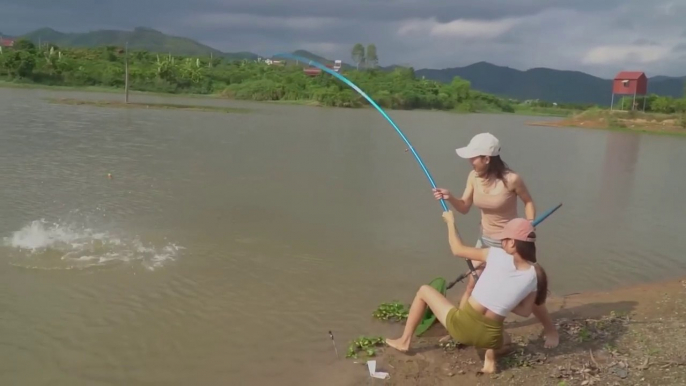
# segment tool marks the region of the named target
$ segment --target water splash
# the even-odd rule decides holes
[[[184,248],[172,243],[166,242],[161,245],[156,245],[150,242],[144,242],[138,237],[131,237],[113,232],[104,231],[69,223],[50,223],[44,220],[36,220],[5,238],[3,244],[11,258],[11,264],[28,268],[43,269],[80,269],[97,266],[104,266],[129,263],[137,263],[150,270],[162,267],[165,263],[175,260],[179,253]]]

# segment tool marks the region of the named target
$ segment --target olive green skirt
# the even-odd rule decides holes
[[[479,348],[496,349],[502,347],[503,341],[503,322],[493,320],[475,311],[473,307],[467,302],[463,309],[452,308],[448,313],[446,321],[446,328],[453,339],[462,344]]]

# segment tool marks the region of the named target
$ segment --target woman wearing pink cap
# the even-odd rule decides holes
[[[490,133],[481,133],[474,136],[467,146],[456,149],[456,153],[462,158],[469,160],[473,168],[468,177],[465,189],[461,198],[454,197],[447,189],[438,188],[434,190],[434,196],[438,199],[443,199],[447,201],[460,213],[467,214],[473,203],[481,212],[481,221],[480,226],[481,234],[476,246],[500,247],[500,240],[496,237],[508,221],[518,217],[517,204],[517,196],[521,199],[525,207],[525,218],[531,221],[535,218],[536,212],[533,200],[524,182],[520,176],[508,167],[500,156],[501,147],[498,139]],[[545,347],[550,348],[556,347],[559,342],[559,335],[545,306],[541,304],[534,307],[534,314],[544,327]],[[467,287],[467,293],[475,287],[474,278],[470,275],[470,281]],[[475,266],[479,267],[478,261]]]
[[[478,262],[487,263],[471,294],[465,292],[458,309],[439,292],[427,284],[420,287],[410,308],[403,334],[399,339],[387,339],[385,343],[398,350],[404,352],[409,350],[412,337],[428,306],[454,339],[463,344],[485,349],[484,365],[481,372],[492,373],[496,370],[496,355],[505,350],[510,341],[503,327],[506,316],[511,312],[526,317],[531,314],[534,306],[544,304],[547,294],[547,279],[545,271],[536,263],[535,233],[531,222],[520,218],[513,219],[505,224],[499,233],[493,236],[501,240],[499,248],[479,248],[465,246],[461,241],[455,225],[453,211],[444,212],[443,217],[448,227],[449,244],[454,255]]]

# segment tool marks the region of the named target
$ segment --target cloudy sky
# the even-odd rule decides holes
[[[0,33],[19,34],[41,27],[49,27],[65,32],[80,32],[97,29],[130,29],[137,26],[151,27],[167,33],[193,38],[224,51],[250,51],[265,55],[302,48],[333,59],[338,58],[350,62],[350,51],[354,43],[376,43],[382,65],[405,64],[420,68],[441,68],[462,66],[481,61],[522,69],[542,67],[582,71],[609,78],[622,69],[644,70],[650,75],[686,76],[686,0],[344,0],[0,0]]]

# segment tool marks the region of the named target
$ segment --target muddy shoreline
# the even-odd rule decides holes
[[[508,317],[505,327],[515,343],[510,354],[499,359],[499,371],[493,375],[477,375],[482,363],[474,348],[446,349],[439,346],[439,339],[448,333],[438,322],[423,336],[413,341],[411,351],[405,355],[387,347],[377,350],[377,371],[387,371],[391,377],[387,380],[372,379],[367,372],[364,360],[341,359],[314,375],[310,384],[343,385],[512,385],[667,385],[686,385],[686,278],[676,280],[642,285],[601,292],[590,292],[549,298],[548,308],[561,334],[561,342],[557,348],[550,350],[543,348],[542,329],[535,318]],[[401,323],[387,326],[388,336],[395,336],[403,329]],[[458,291],[448,296],[454,301],[461,295]]]
[[[538,121],[532,121],[526,122],[527,125],[534,126],[557,127],[568,127],[636,132],[673,135],[686,135],[686,115],[672,114],[656,114],[637,112],[616,111],[602,110],[589,110],[560,120]]]
[[[246,109],[223,107],[210,106],[164,103],[148,103],[112,101],[82,100],[67,98],[47,98],[48,102],[55,104],[59,104],[77,106],[91,106],[100,107],[138,109],[152,109],[175,110],[184,110],[210,112],[231,113],[245,113],[250,111]]]

